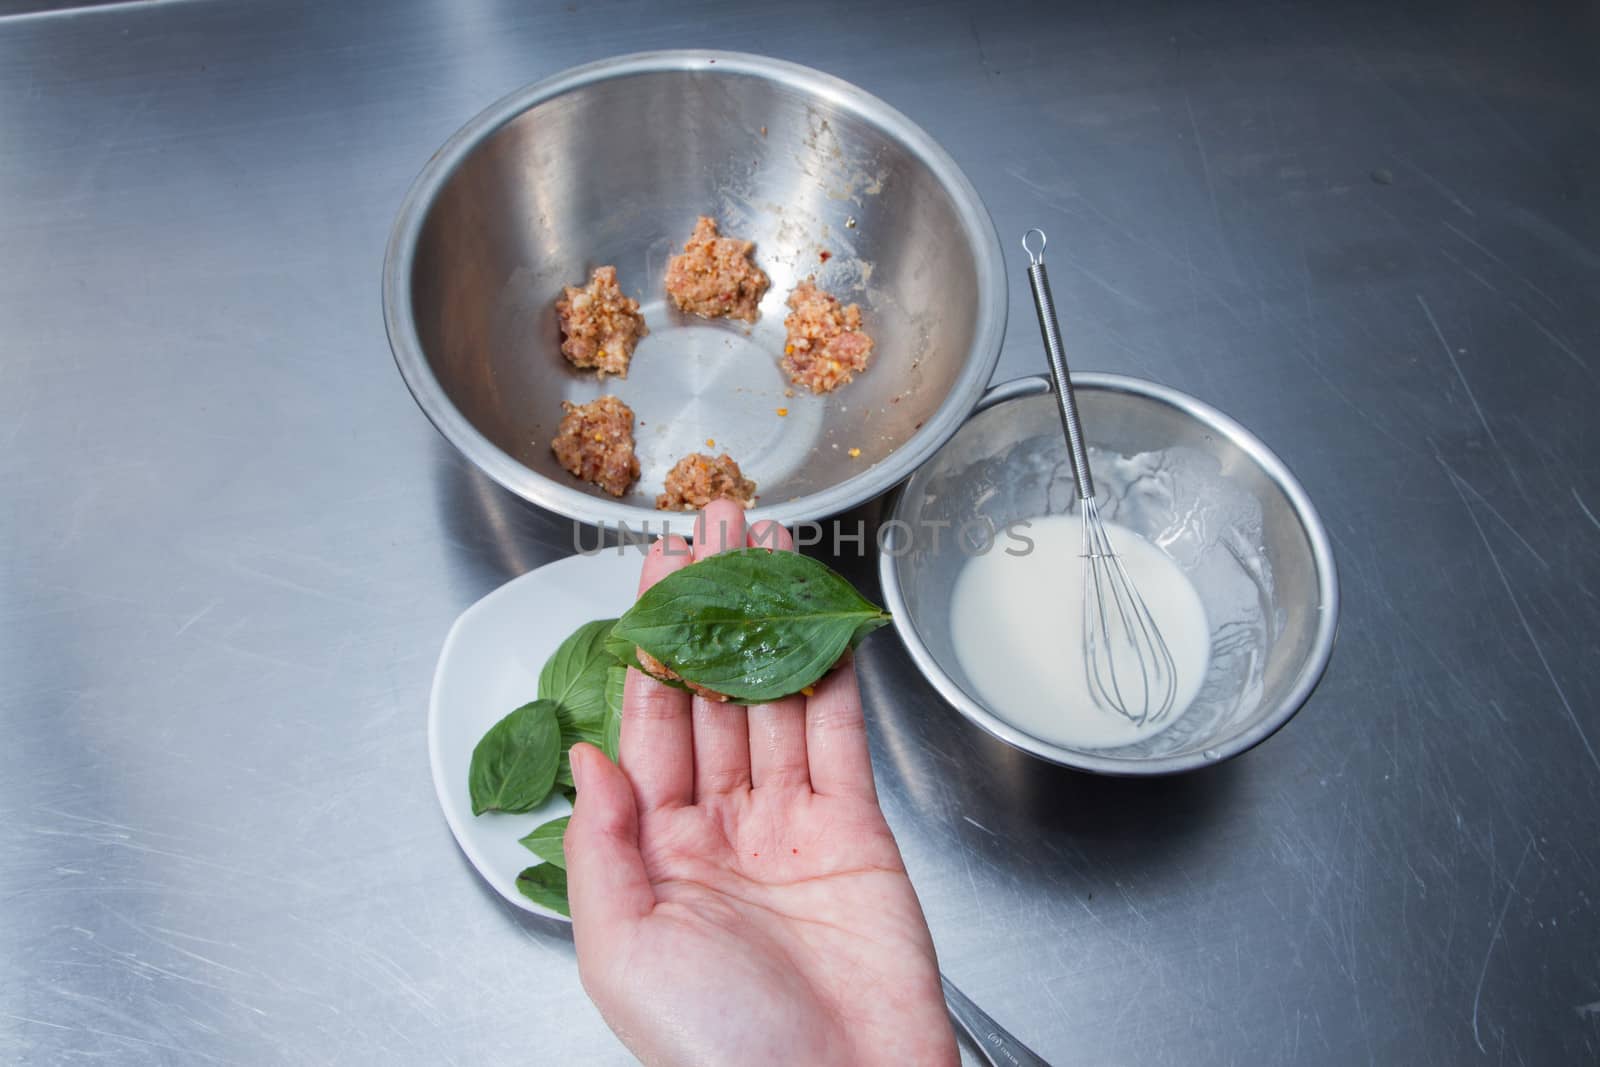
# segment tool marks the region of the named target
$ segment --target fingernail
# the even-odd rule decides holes
[[[569,760],[575,791],[582,791],[582,779],[584,773],[581,769],[585,761],[577,754],[577,744],[569,750]]]

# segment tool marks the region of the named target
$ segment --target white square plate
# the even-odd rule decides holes
[[[509,712],[537,697],[538,677],[545,661],[578,626],[595,619],[617,617],[634,603],[643,556],[636,546],[618,552],[612,548],[591,556],[575,556],[538,568],[496,589],[463,612],[449,631],[437,664],[429,707],[428,741],[433,780],[444,815],[460,847],[477,870],[508,901],[525,911],[566,921],[565,917],[524,897],[515,886],[518,873],[540,860],[519,843],[519,839],[541,823],[568,813],[570,805],[557,793],[533,813],[472,815],[467,777],[473,750],[486,731]]]

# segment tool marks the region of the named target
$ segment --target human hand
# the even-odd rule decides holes
[[[571,912],[581,980],[609,1025],[644,1064],[667,1065],[957,1064],[956,1041],[944,1008],[935,954],[926,922],[876,797],[857,680],[848,660],[819,681],[811,694],[751,708],[705,700],[630,669],[627,676],[618,767],[593,746],[575,745],[571,759],[579,797],[565,837]],[[775,525],[746,532],[741,508],[722,500],[707,507],[698,526],[692,558],[681,537],[653,544],[642,571],[640,591],[693,559],[747,544],[793,550],[788,533]]]

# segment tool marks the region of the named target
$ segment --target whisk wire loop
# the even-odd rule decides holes
[[[1093,498],[1081,502],[1082,538],[1084,659],[1090,692],[1097,705],[1124,716],[1137,725],[1159,722],[1172,712],[1176,695],[1175,662],[1160,629],[1121,558],[1115,551]],[[1127,663],[1133,663],[1138,671],[1128,669]]]

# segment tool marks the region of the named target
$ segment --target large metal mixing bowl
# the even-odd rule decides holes
[[[825,516],[868,500],[902,480],[956,431],[981,395],[998,357],[1006,318],[1006,280],[997,236],[977,193],[944,150],[903,115],[844,81],[795,65],[755,56],[712,52],[661,52],[618,58],[572,70],[513,94],[470,121],[428,162],[402,207],[387,251],[383,284],[386,324],[399,368],[419,404],[444,435],[493,480],[540,506],[589,523],[661,523],[652,503],[671,464],[690,451],[728,452],[760,486],[755,516],[791,522]],[[786,297],[796,283],[815,272],[819,284],[860,305],[877,346],[870,369],[832,395],[788,394],[781,368]],[[672,309],[662,289],[667,258],[680,250],[701,213],[717,217],[725,233],[754,239],[756,260],[773,279],[754,325],[696,320]],[[554,303],[564,285],[583,283],[594,266],[616,264],[623,289],[640,299],[651,333],[638,346],[628,379],[598,381],[563,360]],[[558,465],[549,447],[566,400],[585,401],[612,392],[634,408],[641,479],[620,501],[576,480]]]
[[[1060,764],[1110,775],[1152,775],[1185,771],[1239,754],[1271,735],[1301,708],[1326,668],[1334,644],[1338,615],[1338,580],[1329,540],[1310,499],[1278,458],[1238,423],[1190,396],[1149,382],[1107,374],[1073,375],[1102,515],[1144,536],[1176,562],[1201,595],[1210,633],[1210,663],[1196,701],[1166,729],[1133,745],[1112,749],[1070,749],[1032,737],[986,706],[967,677],[952,642],[951,598],[958,572],[971,552],[1004,550],[1011,542],[987,540],[1016,521],[1075,510],[1075,487],[1056,405],[1045,377],[1019,379],[993,389],[969,422],[901,488],[884,529],[880,571],[886,601],[914,661],[948,702],[980,727],[1021,750]],[[1062,647],[1062,657],[1079,657],[1080,649]]]

